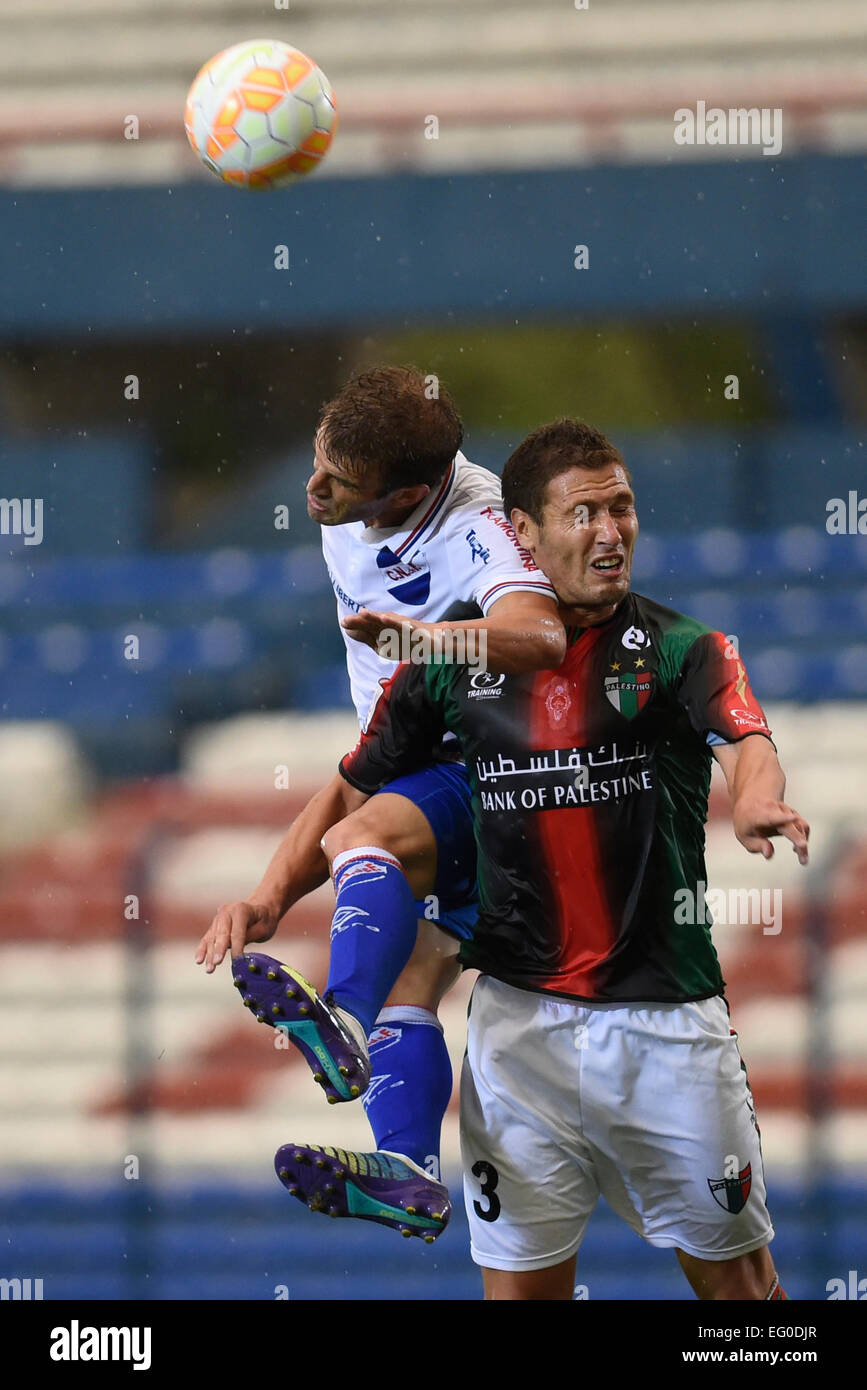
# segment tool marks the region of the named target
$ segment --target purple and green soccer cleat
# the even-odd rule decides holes
[[[282,1031],[298,1049],[312,1070],[315,1081],[322,1086],[330,1104],[352,1100],[362,1095],[369,1085],[370,1067],[368,1058],[337,1013],[304,977],[267,955],[246,952],[232,961],[232,971],[235,987],[241,991],[244,1005],[252,1010],[258,1020]]]
[[[281,1147],[275,1156],[275,1168],[280,1179],[291,1195],[305,1203],[310,1209],[334,1217],[353,1217],[370,1220],[397,1230],[405,1237],[418,1236],[431,1244],[447,1226],[451,1211],[447,1188],[426,1175],[421,1168],[403,1157],[384,1152],[362,1153],[315,1145],[288,1144]]]

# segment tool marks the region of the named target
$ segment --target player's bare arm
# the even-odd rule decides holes
[[[515,593],[504,596],[493,605],[487,618],[469,621],[431,623],[414,621],[392,612],[377,612],[366,609],[342,619],[342,626],[352,637],[376,650],[384,637],[390,633],[425,633],[428,639],[427,647],[433,655],[442,646],[446,634],[461,631],[484,631],[488,669],[510,674],[536,670],[556,669],[566,655],[566,632],[554,599],[542,594]]]
[[[221,906],[199,944],[195,962],[205,965],[206,973],[212,973],[230,949],[233,956],[241,953],[248,944],[267,941],[274,935],[282,918],[292,905],[329,878],[329,864],[320,844],[326,832],[363,804],[368,798],[352,787],[338,774],[312,798],[292,824],[275,852],[260,883],[247,900]]]
[[[730,795],[733,827],[738,840],[750,853],[761,853],[767,860],[775,853],[770,837],[782,835],[790,840],[801,865],[807,865],[810,826],[799,813],[785,802],[785,777],[772,743],[761,735],[751,735],[736,743],[716,746],[712,750],[724,773]]]

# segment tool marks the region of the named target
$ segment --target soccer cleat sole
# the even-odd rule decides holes
[[[448,1225],[451,1209],[447,1189],[396,1156],[379,1153],[360,1153],[316,1145],[288,1144],[281,1147],[275,1156],[275,1169],[280,1180],[292,1196],[303,1202],[311,1210],[333,1217],[350,1217],[372,1221],[398,1231],[406,1238],[416,1236],[432,1244]]]
[[[351,1101],[361,1096],[369,1085],[370,1067],[367,1058],[360,1052],[356,1041],[310,983],[300,974],[268,956],[255,953],[245,953],[232,961],[232,974],[245,1006],[251,1009],[257,1020],[283,1032],[303,1056],[330,1103]]]

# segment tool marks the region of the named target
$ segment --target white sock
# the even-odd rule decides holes
[[[444,1029],[436,1013],[419,1006],[404,1005],[384,1006],[377,1017],[375,1026],[388,1025],[401,1022],[425,1024],[436,1027],[443,1034]]]

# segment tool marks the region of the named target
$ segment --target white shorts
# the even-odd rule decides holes
[[[461,1134],[465,1193],[474,1261],[484,1267],[514,1271],[542,1269],[574,1256],[600,1193],[634,1230],[654,1246],[675,1247],[706,1260],[726,1260],[766,1245],[774,1234],[768,1214],[759,1140],[752,1099],[725,1004],[720,997],[684,1004],[586,1005],[524,991],[483,975],[473,991],[461,1090]]]

